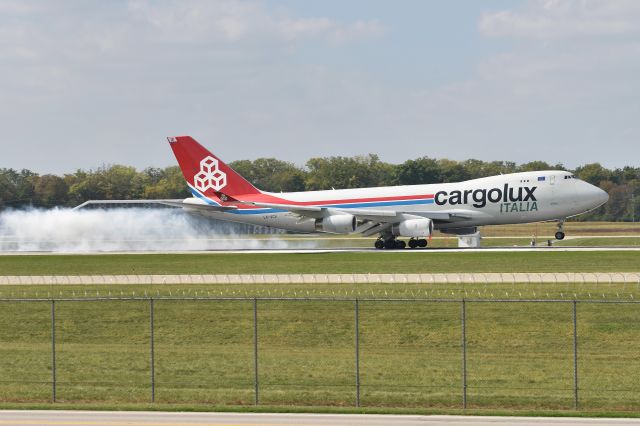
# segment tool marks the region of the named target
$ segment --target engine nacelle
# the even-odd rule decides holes
[[[317,231],[332,233],[343,234],[354,232],[356,228],[356,217],[350,214],[333,214],[320,219],[316,219],[315,226]]]
[[[425,238],[430,236],[433,231],[433,220],[426,218],[417,218],[415,219],[407,219],[399,223],[392,226],[391,231],[394,236],[398,236],[418,238]]]

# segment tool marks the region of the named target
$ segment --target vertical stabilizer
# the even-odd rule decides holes
[[[216,156],[209,151],[190,136],[167,137],[184,177],[195,196],[203,195],[212,199],[225,201],[225,195],[232,196],[260,193],[260,191]]]

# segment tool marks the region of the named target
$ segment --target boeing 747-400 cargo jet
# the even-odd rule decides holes
[[[558,231],[554,236],[560,240],[564,238],[563,224],[565,219],[597,208],[609,199],[606,192],[577,178],[569,172],[553,170],[517,173],[475,179],[457,183],[413,185],[281,193],[272,193],[259,190],[190,136],[168,137],[168,139],[193,197],[182,200],[155,200],[151,202],[176,206],[217,219],[278,228],[297,233],[323,232],[341,234],[357,233],[367,236],[379,234],[374,246],[379,249],[403,249],[407,244],[396,237],[408,237],[409,248],[425,247],[429,237],[435,229],[448,234],[461,235],[475,234],[478,226],[553,221],[558,221]]]

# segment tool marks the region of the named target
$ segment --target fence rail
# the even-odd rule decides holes
[[[174,401],[249,404],[337,404],[398,406],[403,405],[478,407],[606,408],[623,410],[640,408],[640,301],[421,299],[200,297],[178,298],[101,298],[77,299],[0,299],[0,400],[43,400],[47,393],[38,385],[50,385],[50,401],[115,399],[160,402]],[[50,370],[49,380],[39,373]]]

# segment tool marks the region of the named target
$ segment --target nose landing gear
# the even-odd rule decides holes
[[[558,221],[558,226],[557,224],[558,230],[555,234],[555,238],[558,240],[563,240],[565,237],[565,235],[563,227],[564,223],[564,219],[562,219]]]

